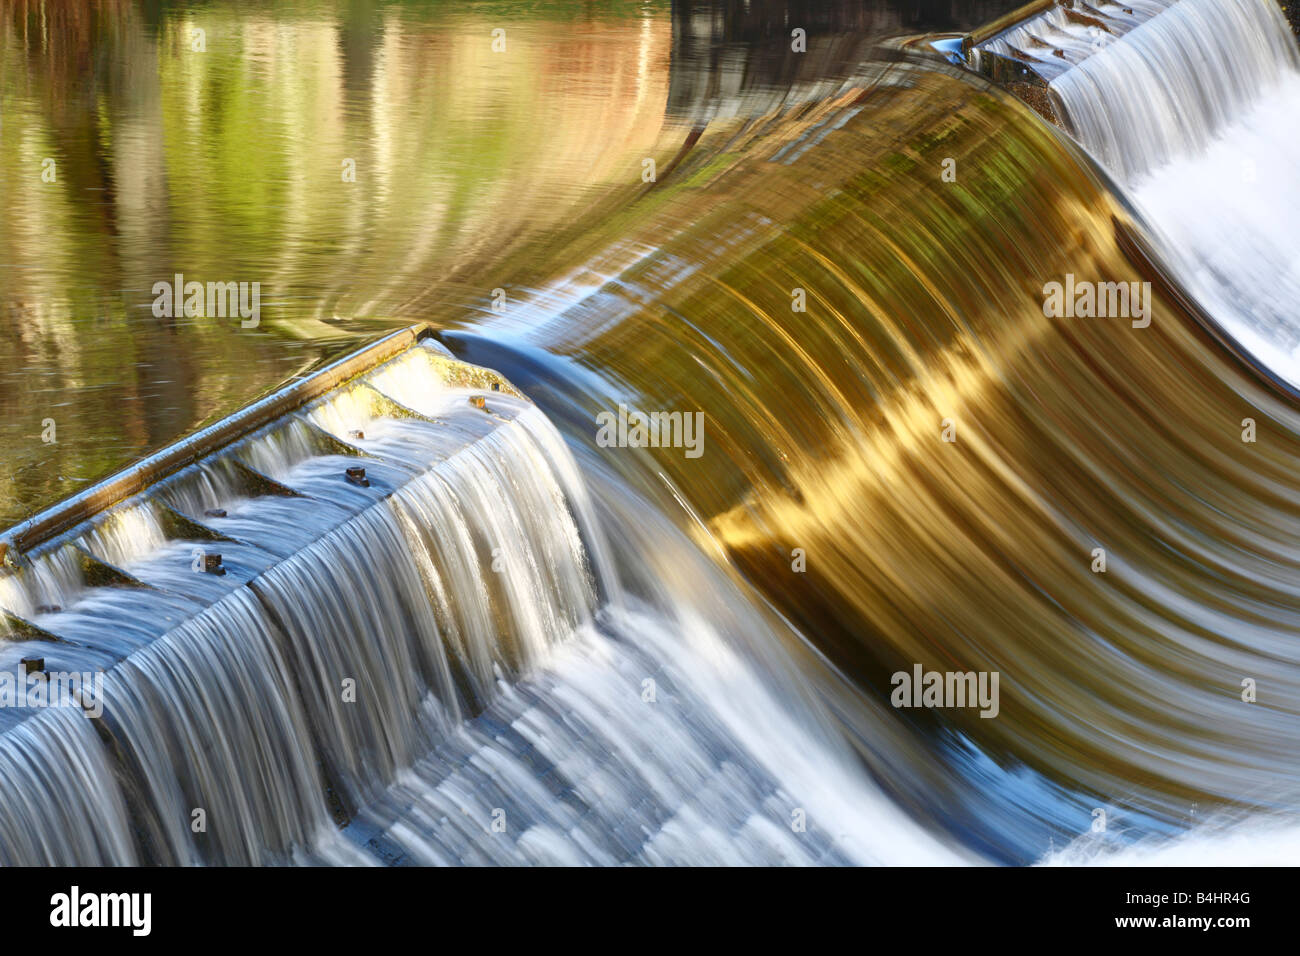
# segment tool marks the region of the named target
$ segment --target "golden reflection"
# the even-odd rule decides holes
[[[1143,228],[1076,155],[1020,104],[949,77],[900,69],[904,75],[821,114],[845,120],[794,162],[775,161],[818,129],[795,118],[717,173],[707,195],[666,184],[657,214],[619,239],[595,274],[607,276],[598,296],[576,296],[546,328],[543,346],[600,373],[607,386],[584,393],[592,408],[703,409],[707,416],[704,457],[688,460],[679,449],[652,449],[653,461],[745,574],[855,681],[887,697],[890,673],[920,663],[927,669],[999,671],[1003,683],[999,720],[956,711],[945,717],[992,757],[1026,763],[1055,782],[1177,819],[1193,801],[1271,805],[1300,786],[1300,652],[1293,639],[1300,626],[1300,501],[1293,464],[1300,453],[1300,414],[1292,398],[1246,368],[1157,286],[1151,327],[1136,330],[1126,318],[1056,319],[1043,315],[1043,285],[1068,273],[1098,281],[1146,281],[1153,276],[1123,251],[1117,231]],[[1270,700],[1242,704],[1242,678],[1267,674]],[[1250,416],[1268,440],[1243,444],[1240,423]],[[956,159],[957,183],[940,181],[941,159]],[[792,310],[794,288],[807,290],[807,313]],[[806,553],[806,572],[791,567],[794,548]],[[1096,547],[1106,553],[1105,573],[1092,570]],[[954,425],[956,442],[942,441],[945,420]]]

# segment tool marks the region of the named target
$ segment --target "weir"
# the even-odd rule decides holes
[[[0,535],[0,667],[50,690],[90,674],[103,717],[89,717],[87,685],[0,705],[0,863],[949,863],[972,847],[991,858],[1030,862],[1088,822],[1099,795],[1122,795],[1131,813],[1115,841],[1180,832],[1188,804],[1293,809],[1296,789],[1297,402],[1282,384],[1294,322],[1297,137],[1283,133],[1295,95],[1294,49],[1265,0],[1154,0],[1136,5],[1041,3],[945,49],[1010,89],[1058,127],[1050,130],[986,83],[906,51],[754,115],[747,96],[726,102],[739,119],[690,138],[649,204],[544,252],[577,268],[502,314],[401,330]],[[972,708],[889,708],[888,675],[948,668],[998,676],[996,721]],[[1151,282],[1149,321],[1045,314],[1042,291],[1070,276],[1108,290]],[[702,415],[708,442],[604,441],[597,426],[622,407]],[[1208,85],[1182,51],[1195,39],[1228,75]],[[1244,673],[1270,689],[1247,709],[1235,692]],[[1085,556],[1104,545],[1112,565],[1097,578]],[[1256,191],[1239,171],[1250,157],[1269,190]],[[1248,417],[1267,440],[1245,444],[1236,425]],[[957,423],[959,443],[936,445],[944,419]],[[789,289],[810,291],[794,328]],[[1214,208],[1203,222],[1185,195]]]
[[[45,672],[103,672],[106,719],[93,730],[74,699],[0,709],[0,749],[11,764],[0,785],[11,831],[0,835],[4,862],[263,861],[309,840],[311,828],[328,822],[319,774],[325,773],[337,812],[415,756],[414,728],[426,693],[436,697],[440,720],[453,722],[481,707],[495,680],[535,663],[550,639],[591,619],[596,583],[578,528],[591,514],[541,415],[500,375],[455,361],[419,327],[392,335],[6,532],[6,566],[0,580],[5,636],[0,667],[39,657]],[[343,745],[312,760],[308,714]],[[200,810],[211,825],[209,841],[194,843],[190,815]],[[230,778],[248,774],[266,801],[252,799]],[[507,574],[483,574],[477,556],[491,552]],[[117,793],[110,762],[136,786]],[[400,557],[413,550],[425,559],[417,565]],[[347,480],[360,467],[365,482]]]
[[[1055,126],[1065,123],[1050,94],[1050,82],[1056,77],[1095,54],[1159,12],[1166,5],[1159,0],[1136,0],[1132,3],[1099,2],[1094,6],[1081,0],[1038,0],[964,37],[959,47],[967,66],[1016,94]]]
[[[966,66],[1009,89],[1051,122],[1064,129],[1125,180],[1170,159],[1176,151],[1203,146],[1220,127],[1238,117],[1260,90],[1279,81],[1300,59],[1281,8],[1269,0],[1130,0],[1090,3],[1085,0],[1038,0],[964,37],[959,47]]]
[[[453,360],[422,326],[394,334],[11,530],[0,596],[5,615],[0,670],[38,668],[29,681],[90,673],[97,685],[0,702],[0,862],[86,864],[797,862],[862,862],[897,841],[911,858],[950,856],[875,793],[815,710],[799,704],[797,668],[758,660],[779,650],[769,624],[661,517],[618,525],[627,550],[652,552],[692,584],[627,595],[587,485],[563,440],[539,410],[496,372]],[[849,818],[848,800],[864,821],[794,830],[790,816],[821,808],[821,820]],[[695,586],[723,601],[716,613],[678,597]],[[868,827],[872,806],[893,822],[881,836]]]
[[[958,710],[939,715],[934,752],[872,763],[893,785],[918,767],[941,767],[972,812],[962,822],[1053,817],[1062,803],[1044,787],[1029,799],[1020,771],[1001,768],[1031,766],[1073,794],[1117,793],[1152,813],[1127,834],[1186,826],[1188,804],[1294,807],[1295,671],[1296,394],[1267,356],[1226,335],[1230,316],[1191,291],[1187,275],[1218,276],[1236,249],[1201,241],[1193,258],[1168,240],[1170,219],[1150,214],[1144,179],[1134,188],[1014,99],[963,72],[903,53],[893,83],[831,100],[806,133],[786,126],[739,165],[726,200],[706,210],[696,189],[510,313],[445,336],[457,353],[545,385],[555,420],[576,420],[613,406],[708,409],[708,453],[695,463],[670,450],[652,461],[740,569],[838,665],[884,700],[890,675],[915,666],[1002,674],[996,721]],[[1186,220],[1197,219],[1197,201],[1241,210],[1198,224],[1205,239],[1231,221],[1235,243],[1266,250],[1250,268],[1266,296],[1292,268],[1296,216],[1259,217],[1271,204],[1291,209],[1296,178],[1269,160],[1252,192],[1231,155],[1217,175],[1194,150],[1177,176]],[[1098,283],[1151,283],[1150,319],[1046,316],[1044,286],[1070,275]],[[1257,156],[1290,151],[1285,91],[1261,85],[1245,108],[1273,104],[1248,140]],[[1243,657],[1287,686],[1275,706],[1243,708],[1236,691]],[[1196,36],[1196,43],[1247,49],[1277,21],[1263,4],[1240,31]],[[1162,13],[1121,40],[1148,50],[1157,23],[1181,24]],[[1088,557],[1098,546],[1124,561],[1095,574]],[[791,288],[821,301],[791,319]],[[1060,810],[1065,829],[1088,814],[1096,801]],[[1270,435],[1264,442],[1241,437],[1246,418]],[[956,443],[940,445],[945,418],[956,424]],[[950,727],[959,727],[963,747],[944,752]],[[1124,90],[1121,71],[1108,74],[1107,90]],[[808,555],[803,577],[791,558]]]
[[[969,63],[974,69],[997,80],[1032,78],[1048,82],[1116,42],[1129,32],[1165,10],[1174,0],[1134,0],[1130,2],[1099,2],[1094,5],[1081,0],[1039,0],[969,35],[964,45]]]

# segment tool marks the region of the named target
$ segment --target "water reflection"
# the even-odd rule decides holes
[[[495,288],[509,295],[543,281],[561,267],[554,251],[597,228],[612,231],[620,213],[643,196],[643,159],[669,169],[704,119],[766,109],[790,95],[811,99],[856,70],[873,41],[904,31],[972,25],[1012,5],[1001,3],[590,3],[292,3],[267,10],[236,2],[195,5],[114,1],[94,4],[0,2],[0,307],[0,524],[8,524],[233,408],[381,327],[488,307]],[[153,315],[153,285],[179,272],[199,282],[260,282],[263,308],[257,329],[219,318]],[[788,26],[797,21],[808,30],[808,55],[791,53]],[[504,29],[504,51],[493,52],[493,29]]]
[[[1300,782],[1296,752],[1296,409],[1215,343],[1163,287],[1151,330],[1048,322],[1034,300],[1045,279],[1083,271],[1120,282],[1150,278],[1130,254],[1131,211],[1021,105],[939,68],[917,69],[888,38],[925,29],[963,29],[1016,4],[712,3],[391,4],[363,2],[277,6],[4,3],[0,8],[0,199],[6,222],[0,237],[0,524],[16,519],[385,326],[432,318],[462,354],[508,372],[578,444],[592,441],[594,412],[618,405],[705,411],[708,454],[696,462],[668,452],[586,458],[672,515],[755,585],[837,668],[818,671],[866,759],[907,807],[920,808],[996,858],[1027,860],[1086,828],[1098,803],[1123,805],[1121,838],[1186,825],[1191,806],[1293,807]],[[914,662],[1003,674],[1001,719],[882,711],[891,673]],[[152,313],[152,285],[179,272],[201,281],[261,282],[261,324]],[[1243,674],[1266,680],[1278,696],[1247,710],[1235,694]],[[1100,589],[1084,557],[1102,543],[1114,562]],[[962,443],[935,455],[937,425],[956,418]],[[955,189],[935,189],[935,170],[950,156],[963,172]],[[1235,423],[1253,417],[1271,440],[1243,446]],[[807,23],[807,54],[789,49],[792,23]],[[808,572],[792,580],[792,549],[809,553]],[[791,288],[808,292],[807,313],[791,312]],[[57,425],[57,443],[40,441],[46,419]]]

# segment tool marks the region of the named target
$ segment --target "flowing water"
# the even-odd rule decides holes
[[[77,708],[30,709],[0,741],[17,831],[2,847],[8,863],[545,862],[837,863],[953,857],[864,780],[780,647],[777,622],[748,607],[739,587],[661,518],[646,513],[601,519],[565,443],[537,408],[499,391],[485,412],[470,411],[469,390],[444,387],[431,346],[423,346],[215,458],[182,472],[146,501],[130,501],[24,572],[4,579],[4,603],[52,638],[8,644],[3,665],[17,674],[16,656],[41,653],[48,673],[103,670],[103,742]],[[213,542],[169,536],[159,515],[171,502],[199,527],[238,539],[220,541],[224,575],[194,574],[189,555]],[[350,459],[311,447],[330,428],[335,440],[351,439],[364,454],[368,488],[339,480]],[[254,469],[297,494],[247,494],[219,475]],[[136,586],[96,585],[69,549],[112,565]],[[74,763],[80,774],[30,769],[41,750]],[[309,539],[281,560],[284,527],[310,529]],[[105,636],[118,616],[137,620],[144,635]],[[194,602],[180,613],[154,599],[154,588]],[[644,580],[626,592],[619,562],[635,563]],[[798,832],[784,822],[801,813],[821,822]],[[619,508],[648,509],[625,492]]]
[[[5,862],[168,863],[883,863],[1287,859],[1300,795],[1300,404],[1283,383],[1296,329],[1292,227],[1296,45],[1264,0],[1143,2],[1102,42],[1064,19],[1049,84],[1075,145],[1002,90],[889,37],[987,22],[1008,7],[979,4],[908,22],[891,6],[643,6],[605,14],[557,2],[521,19],[501,5],[170,9],[4,7],[0,157],[7,439],[2,500],[13,520],[383,327],[429,318],[453,353],[506,375],[479,410],[428,342],[99,517],[0,579],[0,671],[40,655],[47,671],[103,672],[102,720],[42,706],[0,708],[0,860]],[[891,674],[917,666],[1000,673],[999,714],[890,707]],[[152,284],[180,272],[203,281],[263,281],[262,321],[154,316]],[[1046,316],[1042,289],[1068,274],[1104,282],[1152,281],[1152,323]],[[600,442],[597,415],[618,407],[703,414],[702,455]],[[226,574],[194,573],[194,553],[216,549]],[[809,23],[808,54],[790,52],[786,25]],[[1169,265],[1172,281],[1133,250],[1146,247]],[[341,478],[360,461],[368,486]],[[1226,179],[1251,158],[1256,178]]]
[[[1292,119],[1300,88],[1300,53],[1277,6],[1256,0],[1180,0],[1155,18],[1051,82],[1068,126],[1081,142],[1122,181],[1138,204],[1164,232],[1168,253],[1184,283],[1230,333],[1278,374],[1300,388],[1300,324],[1295,305],[1300,298],[1300,258],[1296,256],[1293,224],[1300,215],[1300,133]],[[1217,39],[1212,45],[1198,41],[1207,35]]]

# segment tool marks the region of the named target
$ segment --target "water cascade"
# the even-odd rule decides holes
[[[727,646],[718,621],[694,611],[672,618],[648,596],[624,595],[607,532],[573,458],[548,420],[501,378],[453,362],[429,339],[400,356],[24,556],[0,581],[11,634],[3,649],[6,670],[39,654],[46,682],[65,671],[96,675],[74,701],[102,708],[103,722],[88,721],[76,706],[7,710],[0,751],[10,832],[0,842],[7,863],[544,862],[845,862],[886,856],[878,838],[862,833],[843,803],[851,794],[896,816],[838,746],[824,716],[779,702],[779,691],[750,673],[743,644]],[[775,720],[782,740],[801,737],[800,720],[825,742],[813,757],[774,761],[758,728]],[[687,541],[677,541],[675,562],[711,573]],[[776,641],[757,617],[745,623],[746,641]],[[448,368],[477,377],[478,388],[448,384]],[[791,815],[810,815],[814,823],[794,829]],[[219,569],[191,558],[219,553]],[[721,578],[715,594],[737,586]]]
[[[1081,25],[1078,13],[1056,6],[1043,19],[1074,17],[1078,43],[1065,58],[1033,56],[1033,69],[1049,80],[1050,96],[1064,127],[1125,186],[1132,199],[1163,236],[1162,249],[1183,283],[1219,323],[1274,373],[1300,388],[1300,324],[1294,304],[1300,300],[1300,265],[1295,258],[1296,222],[1300,220],[1300,133],[1294,120],[1294,105],[1300,93],[1300,50],[1278,5],[1270,0],[1162,0],[1129,5],[1138,21],[1129,28]],[[1014,41],[1010,34],[989,44],[1000,49]],[[1115,4],[1103,4],[1098,10],[1114,15]]]
[[[822,74],[800,53],[798,88],[679,82],[627,148],[663,158],[653,183],[606,155],[611,185],[524,229],[510,219],[508,187],[456,227],[503,252],[488,271],[511,290],[508,308],[452,307],[484,259],[438,257],[448,193],[383,219],[385,261],[357,282],[339,260],[310,258],[363,302],[437,327],[316,373],[0,536],[0,864],[855,863],[1038,862],[1181,859],[1290,852],[1300,800],[1300,510],[1297,321],[1300,134],[1288,107],[1300,94],[1296,46],[1269,0],[1045,2],[974,40],[843,47],[853,67]],[[891,677],[916,667],[1001,675],[997,720],[968,709],[892,707]],[[596,439],[598,416],[621,407],[704,416],[702,456],[671,447],[612,448]],[[1067,276],[1109,284],[1150,283],[1153,321],[1047,315],[1043,290]],[[282,259],[295,285],[311,286],[294,256],[312,242],[294,234]],[[391,122],[404,155],[427,156],[425,141]],[[648,70],[659,48],[647,31],[633,61]],[[404,57],[437,50],[391,36]],[[313,323],[338,304],[322,294]],[[142,149],[160,136],[117,137]]]

